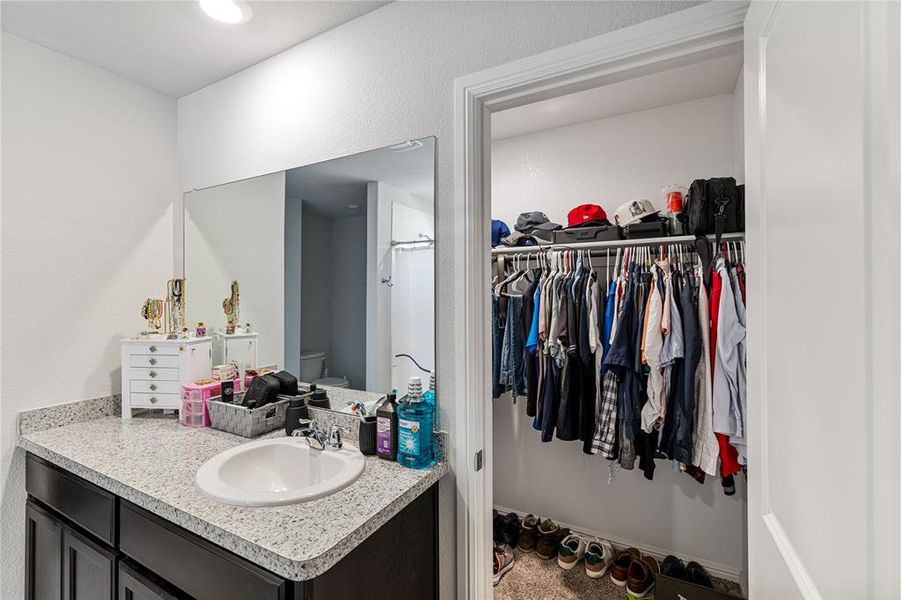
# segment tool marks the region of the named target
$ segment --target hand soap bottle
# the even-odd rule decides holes
[[[433,435],[434,407],[425,401],[422,396],[422,385],[420,377],[410,377],[406,401],[398,407],[398,438],[397,461],[405,467],[419,469],[429,468],[434,464],[433,451]]]

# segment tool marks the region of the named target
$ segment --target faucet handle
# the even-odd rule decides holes
[[[337,424],[333,424],[329,430],[327,439],[329,447],[333,449],[339,449],[343,448],[342,433],[349,434],[351,431]]]

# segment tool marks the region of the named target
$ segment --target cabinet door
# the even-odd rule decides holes
[[[125,562],[120,562],[118,570],[118,589],[117,600],[177,600],[177,596],[171,594],[149,579]]]
[[[204,343],[190,344],[187,353],[187,377],[185,381],[192,382],[201,379],[209,378],[212,373],[212,342],[206,342]]]
[[[62,550],[63,528],[55,518],[29,500],[26,505],[26,600],[60,600],[62,592]]]
[[[114,600],[115,569],[115,554],[90,541],[69,529],[64,529],[63,536],[63,600]]]
[[[226,340],[226,362],[229,363],[233,361],[247,368],[256,368],[256,354],[257,336],[250,337],[230,338]]]

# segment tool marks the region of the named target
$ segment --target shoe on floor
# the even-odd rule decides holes
[[[641,556],[640,551],[634,548],[630,548],[619,551],[615,555],[610,570],[611,581],[616,585],[620,587],[625,586],[627,582],[630,567],[633,561],[640,560]]]
[[[612,545],[608,541],[595,538],[587,543],[584,557],[585,561],[585,569],[587,577],[595,579],[603,577],[608,571],[613,562],[614,552]]]
[[[535,550],[538,537],[539,518],[529,513],[522,520],[520,526],[520,532],[518,544],[518,549],[523,552],[531,552]]]
[[[571,570],[584,558],[586,547],[585,541],[579,536],[575,534],[571,534],[562,540],[558,551],[557,560],[559,566],[565,570]]]
[[[493,571],[493,585],[497,586],[500,581],[505,574],[512,569],[515,562],[514,554],[512,548],[508,545],[502,544],[494,546]]]
[[[691,561],[686,565],[687,581],[706,588],[714,589],[711,577],[704,567],[695,561]]]
[[[541,522],[537,528],[538,536],[536,547],[537,552],[540,558],[548,560],[557,555],[558,546],[562,538],[561,529],[551,519],[546,519]]]
[[[503,543],[503,517],[497,510],[493,510],[493,539],[495,544]]]
[[[686,567],[682,560],[672,555],[666,556],[661,565],[661,574],[677,579],[685,581],[688,581]]]
[[[654,558],[650,556],[645,556],[637,560],[633,560],[629,568],[626,588],[628,593],[638,598],[643,598],[649,594],[655,585],[656,580],[656,576],[660,569],[658,561]]]
[[[502,542],[508,545],[512,548],[517,546],[519,540],[521,524],[519,516],[514,512],[510,512],[503,517],[502,532]]]

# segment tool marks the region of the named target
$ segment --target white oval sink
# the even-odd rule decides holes
[[[248,443],[225,451],[210,459],[199,468],[195,479],[197,486],[204,495],[221,503],[238,506],[274,506],[309,501],[334,493],[353,483],[362,473],[365,467],[365,458],[358,450],[345,447],[340,450],[313,450],[301,437],[285,437]]]

